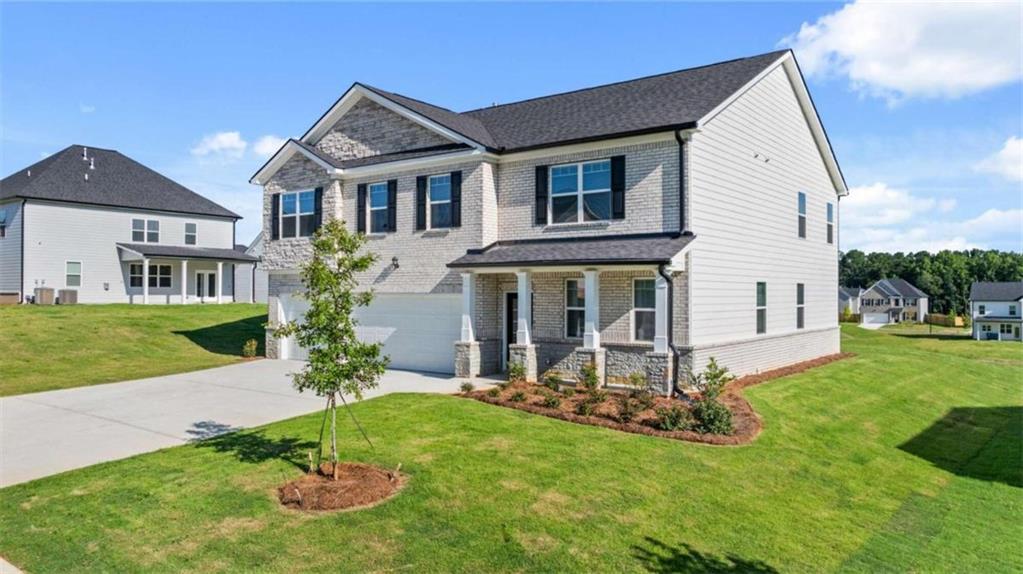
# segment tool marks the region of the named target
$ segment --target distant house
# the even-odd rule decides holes
[[[839,287],[838,291],[839,313],[843,314],[847,308],[851,314],[860,314],[861,298],[864,291],[862,288]]]
[[[863,323],[872,324],[880,324],[897,323],[905,321],[916,322],[922,322],[928,312],[928,295],[903,279],[896,278],[880,279],[860,295],[860,308]]]
[[[74,145],[0,180],[0,294],[18,302],[33,298],[36,289],[65,290],[66,300],[73,296],[81,303],[217,303],[234,301],[233,264],[254,262],[257,258],[235,250],[235,224],[240,216],[114,150]]]
[[[236,302],[266,303],[268,291],[268,274],[259,260],[251,263],[236,264],[234,275]],[[239,244],[235,248],[239,251],[260,260],[263,249],[263,235],[261,231],[249,245]]]
[[[995,340],[1021,340],[1021,308],[1023,308],[1023,281],[1016,282],[974,282],[971,287],[970,296],[970,304],[974,339]]]

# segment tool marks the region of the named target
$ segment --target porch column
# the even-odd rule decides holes
[[[461,274],[462,280],[462,307],[461,330],[461,342],[470,342],[475,340],[473,318],[475,310],[476,296],[475,274],[471,272],[466,272]]]
[[[667,282],[663,277],[658,274],[655,279],[655,318],[654,353],[668,353],[668,311],[670,302],[668,296],[669,291]]]
[[[143,304],[149,304],[149,258],[143,258]]]
[[[583,347],[587,349],[600,349],[599,316],[599,270],[583,270],[584,278],[584,324]]]
[[[223,263],[220,261],[217,262],[216,281],[216,302],[221,305],[222,302],[222,281]]]
[[[516,338],[516,344],[521,345],[531,345],[531,319],[532,315],[531,278],[531,271],[519,271],[515,273],[517,277],[518,309],[518,314]]]
[[[187,264],[187,260],[183,259],[181,263],[181,299],[181,304],[187,304],[187,289],[188,283]]]

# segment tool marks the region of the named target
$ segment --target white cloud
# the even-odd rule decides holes
[[[955,199],[946,199],[939,202],[933,198],[915,196],[907,191],[890,187],[886,184],[881,182],[870,185],[851,188],[848,198],[843,199],[841,206],[843,221],[867,224],[874,226],[887,226],[909,222],[921,215],[938,207],[942,211],[949,211],[955,207]]]
[[[229,131],[225,132],[219,132],[204,136],[200,142],[191,149],[191,155],[202,158],[207,157],[217,157],[223,159],[232,158],[234,159],[241,158],[247,147],[247,143],[237,131]]]
[[[97,108],[93,105],[88,105],[80,102],[79,107],[80,112],[84,114],[90,114],[95,112]]]
[[[258,155],[264,157],[270,157],[285,143],[286,139],[273,135],[265,135],[258,139],[253,146],[253,151]]]
[[[1023,75],[1021,5],[1016,2],[873,2],[858,0],[811,23],[803,23],[799,31],[781,40],[780,45],[794,48],[804,73],[817,76],[843,75],[848,77],[853,87],[863,94],[885,98],[891,105],[906,97],[939,98],[955,98],[1018,81]]]
[[[1011,181],[1023,182],[1023,140],[1012,135],[1003,145],[1002,149],[975,165],[976,170],[999,175]]]

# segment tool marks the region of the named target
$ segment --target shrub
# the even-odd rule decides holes
[[[508,370],[508,380],[511,382],[517,382],[524,381],[526,377],[526,373],[525,366],[521,363],[515,362],[510,364]]]
[[[500,396],[501,388],[497,387],[493,387],[489,389],[488,388],[487,395],[492,398],[496,398]]]
[[[580,373],[581,384],[589,391],[591,391],[599,387],[599,379],[596,367],[593,363],[589,363],[581,368]]]
[[[242,353],[243,357],[250,358],[255,357],[257,352],[258,347],[258,343],[256,339],[248,339],[243,345]]]
[[[589,392],[589,396],[587,400],[591,401],[595,404],[600,404],[607,400],[608,396],[607,391],[597,389]]]
[[[635,390],[646,390],[649,386],[645,373],[636,371],[630,374],[629,377],[629,385]]]
[[[654,394],[649,389],[643,388],[642,389],[634,388],[629,391],[629,398],[637,401],[640,406],[640,410],[646,410],[652,408],[654,404]]]
[[[692,385],[698,389],[702,397],[713,400],[716,400],[726,385],[735,379],[729,372],[727,368],[718,365],[715,358],[711,357],[704,371],[699,374],[694,373],[690,368],[686,373]]]
[[[618,417],[618,421],[625,423],[631,422],[642,409],[638,401],[625,397],[619,402]]]
[[[558,392],[563,381],[557,374],[553,373],[548,373],[544,379],[544,386],[551,390],[551,391]]]
[[[727,435],[732,433],[734,429],[731,411],[723,404],[715,400],[703,398],[695,402],[693,406],[693,415],[697,422],[696,429],[699,433]]]
[[[549,408],[555,409],[559,407],[561,403],[561,399],[554,394],[550,392],[544,392],[543,397],[542,406]]]
[[[576,392],[573,388],[567,388],[562,391],[563,396],[567,398],[570,398],[574,396]]]
[[[466,382],[461,383],[460,388],[462,393],[469,393],[473,391],[474,389],[474,385],[470,382],[466,381]]]
[[[689,430],[693,428],[694,422],[692,413],[687,409],[678,405],[667,408],[661,408],[656,410],[657,418],[657,427],[661,430],[668,431]]]
[[[524,402],[526,399],[526,394],[521,391],[517,391],[512,394],[509,400],[513,402]]]
[[[575,410],[576,414],[584,416],[589,416],[593,414],[595,410],[597,405],[588,398],[582,401],[577,404]]]

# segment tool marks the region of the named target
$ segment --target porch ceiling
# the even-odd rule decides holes
[[[695,238],[691,232],[653,234],[540,239],[534,240],[498,241],[480,249],[471,249],[464,255],[447,264],[449,268],[458,269],[524,267],[556,267],[597,265],[606,266],[632,266],[668,264],[688,247]]]

